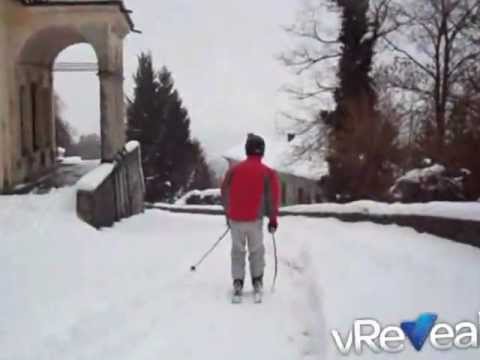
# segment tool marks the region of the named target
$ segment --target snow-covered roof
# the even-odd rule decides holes
[[[263,162],[277,171],[280,172],[318,181],[323,176],[328,174],[328,166],[324,159],[320,154],[316,155],[312,154],[299,157],[295,155],[295,147],[298,146],[301,139],[297,137],[293,140],[289,142],[286,137],[282,139],[278,138],[264,138],[266,143],[265,154]],[[224,153],[224,158],[236,161],[241,161],[246,158],[245,149],[245,142],[242,142]]]

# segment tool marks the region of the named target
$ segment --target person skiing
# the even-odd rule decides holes
[[[270,233],[274,233],[278,227],[278,213],[280,197],[280,188],[278,176],[274,170],[261,162],[265,152],[265,142],[262,137],[254,134],[248,134],[245,149],[247,158],[229,169],[224,178],[221,188],[222,199],[228,224],[231,229],[232,244],[231,249],[231,274],[233,279],[234,297],[237,296],[238,302],[243,289],[245,274],[245,265],[246,245],[248,245],[250,273],[253,287],[255,293],[261,293],[263,286],[263,278],[265,263],[265,250],[263,242],[263,217],[268,216],[268,224],[267,228]]]

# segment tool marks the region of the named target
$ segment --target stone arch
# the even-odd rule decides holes
[[[18,59],[17,64],[21,66],[28,65],[47,67],[51,67],[59,54],[67,48],[73,45],[85,43],[91,45],[95,52],[100,66],[99,50],[94,38],[89,36],[88,32],[84,33],[79,29],[72,26],[51,26],[33,33],[25,42],[21,49]]]
[[[121,151],[125,143],[125,119],[123,85],[123,41],[127,34],[135,30],[130,11],[121,0],[71,0],[67,1],[41,0],[36,1],[0,0],[0,79],[3,85],[0,89],[0,193],[21,192],[38,183],[52,170],[56,162],[56,150],[53,105],[53,84],[52,67],[56,58],[62,50],[74,44],[87,43],[93,48],[97,56],[98,64],[100,111],[100,124],[102,143],[101,153],[103,162],[121,161]]]
[[[16,82],[18,86],[18,103],[16,107],[18,111],[20,140],[18,151],[22,160],[20,164],[21,178],[25,180],[32,179],[54,164],[56,151],[53,104],[53,83],[52,68],[57,57],[63,50],[73,45],[85,43],[90,45],[93,49],[97,58],[100,89],[100,112],[101,146],[102,161],[107,162],[113,160],[116,154],[124,145],[123,60],[123,38],[103,23],[93,24],[68,24],[48,25],[33,29],[20,46],[16,58]]]

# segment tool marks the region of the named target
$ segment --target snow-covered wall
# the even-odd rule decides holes
[[[347,222],[370,222],[385,225],[394,224],[413,228],[421,233],[427,233],[459,242],[469,244],[480,248],[480,218],[469,217],[457,211],[457,217],[453,211],[448,216],[446,211],[426,212],[417,211],[425,204],[418,204],[404,205],[403,211],[388,211],[388,205],[384,204],[384,212],[381,212],[379,208],[374,211],[360,211],[353,209],[351,205],[346,205],[326,204],[332,207],[324,207],[313,205],[309,210],[307,206],[290,207],[285,208],[281,211],[281,215],[286,216],[299,216],[319,218],[335,218]],[[458,203],[459,208],[463,205],[468,210],[468,204]],[[480,204],[475,204],[478,208]],[[408,207],[412,208],[408,212]]]
[[[80,218],[89,224],[97,228],[114,225],[112,224],[116,221],[144,211],[144,201],[145,189],[144,180],[141,162],[141,151],[139,145],[131,142],[120,152],[113,163],[104,163],[83,177],[77,184],[77,212]]]
[[[323,204],[285,207],[280,210],[280,216],[284,217],[295,216],[318,218],[333,218],[348,222],[370,222],[383,225],[394,224],[413,228],[421,233],[427,233],[446,238],[459,242],[469,244],[480,248],[480,217],[477,216],[480,210],[480,203],[445,203],[423,204],[399,204],[393,205],[370,202],[364,202],[370,204],[371,209],[361,208],[358,203],[348,204]],[[204,214],[225,216],[223,207],[218,205],[205,206],[197,205],[150,204],[146,207],[180,213]]]

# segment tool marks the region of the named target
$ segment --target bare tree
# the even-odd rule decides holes
[[[433,115],[425,121],[430,121],[434,136],[435,152],[441,158],[444,149],[448,118],[455,100],[463,96],[466,82],[472,77],[472,71],[479,68],[477,64],[480,59],[480,0],[426,0],[404,1],[399,0],[392,4],[388,14],[390,23],[397,25],[395,32],[383,36],[386,46],[395,52],[394,62],[388,72],[392,86],[415,95],[417,104]]]
[[[297,115],[288,117],[294,120],[297,132],[304,133],[307,140],[299,146],[297,153],[302,155],[322,152],[329,165],[331,190],[334,199],[366,197],[385,186],[381,185],[382,169],[389,158],[379,153],[389,153],[386,147],[394,146],[397,130],[377,109],[378,98],[372,73],[377,40],[397,28],[397,23],[389,22],[388,14],[392,0],[319,0],[307,3],[297,20],[296,24],[285,30],[297,39],[297,47],[281,56],[283,63],[294,70],[302,80],[302,87],[289,87],[287,91],[311,109],[302,116]],[[325,20],[331,18],[337,18],[337,23]]]
[[[339,86],[339,79],[337,75],[342,54],[342,40],[339,32],[342,7],[354,6],[359,1],[343,0],[305,0],[302,8],[298,14],[296,22],[292,25],[285,27],[285,31],[296,40],[294,48],[286,51],[279,56],[279,60],[296,74],[299,80],[294,85],[290,84],[285,87],[286,91],[302,108],[299,112],[297,108],[294,114],[288,113],[281,114],[287,119],[297,134],[302,134],[306,140],[303,146],[299,147],[298,152],[299,156],[312,153],[325,151],[328,140],[328,129],[324,124],[329,111],[333,110],[335,106],[334,95]],[[388,16],[393,0],[371,0],[365,2],[368,9],[368,35],[362,42],[376,43],[378,39],[395,30],[398,24],[391,22]]]

